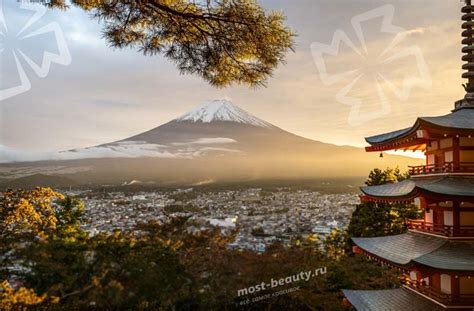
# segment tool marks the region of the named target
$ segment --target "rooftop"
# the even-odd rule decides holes
[[[429,129],[444,132],[452,132],[470,134],[474,133],[474,111],[473,107],[464,107],[443,116],[429,117],[421,117],[416,120],[415,124],[411,127],[365,138],[370,145],[374,147],[376,146],[389,145],[384,148],[379,148],[380,150],[401,149],[406,148],[410,145],[418,145],[423,143],[427,138],[417,131],[427,129]],[[368,151],[373,151],[373,148],[368,148]],[[420,151],[420,146],[416,148]]]
[[[455,241],[417,233],[409,232],[409,233],[391,236],[364,238],[351,238],[356,245],[365,251],[371,254],[395,264],[403,266],[415,263],[439,269],[458,271],[474,271],[474,241]]]
[[[398,289],[378,290],[343,290],[343,293],[348,300],[352,305],[352,306],[358,310],[370,311],[387,310],[407,310],[432,311],[445,310],[442,307],[427,299],[426,299],[410,290],[405,288],[396,288]]]
[[[417,178],[408,179],[401,182],[372,186],[362,187],[361,190],[367,196],[379,199],[395,200],[399,199],[404,200],[412,199],[421,193],[426,192],[449,196],[461,196],[474,197],[474,177],[464,176],[443,176],[441,177],[434,177],[421,179]]]

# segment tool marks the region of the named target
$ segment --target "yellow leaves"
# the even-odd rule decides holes
[[[26,306],[38,304],[43,302],[47,298],[46,294],[39,296],[31,289],[26,288],[22,287],[16,290],[5,280],[0,285],[0,309],[8,311],[11,310],[17,310],[26,309]]]
[[[175,251],[182,247],[185,244],[180,240],[176,242],[171,246],[174,251]]]
[[[116,280],[111,280],[107,285],[107,287],[116,291],[121,292],[126,288],[118,281]]]
[[[338,229],[332,229],[330,234],[328,235],[324,241],[324,248],[328,256],[336,260],[338,260],[345,254],[346,238],[346,234],[340,230]]]
[[[74,3],[79,6],[83,9],[87,11],[94,9],[97,6],[104,1],[102,0],[75,0]]]
[[[63,200],[65,196],[56,192],[49,188],[36,188],[35,190],[27,191],[20,190],[16,191],[8,191],[0,195],[0,207],[2,207],[0,214],[0,226],[12,233],[18,233],[31,232],[43,239],[47,236],[49,232],[56,229],[57,221],[53,204],[54,200]]]
[[[54,304],[56,304],[60,302],[60,297],[56,296],[52,296],[51,298],[50,296],[50,302]]]
[[[311,243],[314,243],[318,241],[318,239],[317,235],[313,234],[311,234],[307,237],[307,241]]]
[[[171,248],[173,251],[177,251],[178,249],[184,245],[184,243],[180,240],[174,242],[170,239],[166,239],[157,238],[157,239],[163,246]]]
[[[100,284],[100,279],[98,277],[94,276],[92,278],[92,284],[94,287],[98,287],[102,286]]]

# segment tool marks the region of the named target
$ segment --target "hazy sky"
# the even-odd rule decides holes
[[[40,64],[44,52],[58,53],[57,41],[51,33],[36,35],[34,30],[57,22],[64,35],[71,59],[70,65],[52,64],[44,78],[39,77],[24,58],[19,59],[32,86],[30,90],[0,101],[0,145],[22,150],[42,151],[82,147],[114,141],[150,129],[181,115],[206,100],[227,97],[244,109],[286,130],[305,137],[330,143],[363,146],[365,136],[398,129],[412,125],[418,115],[436,115],[448,113],[455,101],[463,96],[461,72],[460,0],[381,1],[357,0],[261,0],[263,7],[284,11],[288,24],[299,35],[296,39],[296,52],[288,54],[286,64],[280,66],[266,88],[252,89],[243,86],[220,89],[213,88],[197,77],[180,75],[174,65],[160,57],[146,57],[133,50],[115,50],[107,47],[100,34],[102,26],[78,9],[66,11],[50,11],[22,34],[35,34],[16,43],[10,34],[21,29],[30,20],[32,12],[18,8],[16,0],[3,1],[4,30],[0,83],[2,91],[19,83],[18,67],[9,49],[16,47],[36,63]],[[345,33],[354,47],[342,43],[336,55],[324,58],[329,79],[350,70],[360,70],[337,81],[322,80],[311,51],[311,45],[316,42],[330,44],[335,33]],[[354,17],[366,20],[358,33],[351,21]],[[406,35],[392,47],[396,32]],[[386,32],[381,31],[384,14],[387,18]],[[388,14],[394,7],[393,28]],[[357,33],[362,34],[365,44],[361,44]],[[341,96],[346,89],[347,97]]]

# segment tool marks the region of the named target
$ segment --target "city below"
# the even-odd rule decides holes
[[[224,234],[237,231],[235,241],[229,244],[229,248],[245,249],[263,252],[268,245],[277,242],[287,245],[294,243],[298,240],[305,241],[310,237],[318,237],[319,242],[334,229],[346,229],[359,198],[353,193],[326,194],[311,190],[292,190],[288,188],[279,188],[272,190],[263,190],[259,188],[251,188],[239,190],[205,191],[190,188],[171,191],[107,192],[96,190],[84,190],[68,191],[68,194],[76,196],[85,202],[84,228],[91,236],[101,232],[132,229],[138,224],[153,221],[165,223],[174,217],[188,217],[188,230],[193,233],[219,226]]]

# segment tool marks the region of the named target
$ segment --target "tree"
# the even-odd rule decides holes
[[[92,16],[105,24],[103,34],[110,46],[118,48],[130,47],[135,48],[147,55],[161,54],[175,63],[182,73],[198,75],[212,85],[222,87],[234,83],[254,86],[263,85],[279,63],[283,62],[286,52],[292,48],[294,34],[284,24],[284,16],[277,12],[266,13],[254,0],[219,0],[215,1],[157,0],[150,1],[72,0],[72,4],[90,12]],[[67,9],[66,0],[53,0],[47,5],[57,8]]]
[[[57,227],[57,219],[54,212],[53,201],[64,199],[63,195],[46,188],[38,188],[31,191],[15,190],[8,190],[0,194],[0,252],[1,256],[0,267],[0,280],[5,278],[10,275],[10,271],[20,251],[26,245],[37,239],[45,239],[55,231]]]
[[[0,265],[2,273],[0,281],[0,310],[22,310],[34,306],[40,309],[90,309],[91,307],[108,310],[120,308],[127,309],[160,309],[172,306],[179,297],[179,292],[185,283],[186,272],[179,260],[177,249],[181,244],[179,240],[171,241],[167,236],[150,234],[145,227],[139,237],[132,231],[116,232],[108,234],[101,234],[91,237],[80,228],[84,205],[78,199],[64,196],[48,188],[38,188],[31,191],[8,191],[0,194],[0,243],[2,249]]]
[[[347,234],[339,229],[332,229],[330,234],[326,236],[323,242],[324,249],[328,257],[329,257],[335,260],[339,260],[346,252],[347,241],[348,239]]]
[[[54,212],[53,201],[59,199],[64,199],[63,195],[48,188],[38,188],[32,191],[14,190],[8,190],[0,195],[0,240],[4,241],[10,238],[20,239],[23,237],[34,237],[45,238],[57,228],[57,219]]]
[[[56,225],[43,238],[33,237],[18,254],[21,264],[28,267],[20,277],[21,285],[14,288],[8,282],[0,282],[0,310],[7,310],[165,310],[237,310],[242,297],[238,297],[238,290],[259,283],[325,268],[325,272],[315,277],[301,279],[290,285],[300,287],[298,291],[264,300],[250,305],[249,309],[279,310],[284,308],[290,310],[345,310],[340,302],[342,297],[338,290],[356,285],[364,289],[375,289],[393,287],[400,283],[396,272],[373,264],[360,256],[343,256],[337,261],[323,254],[315,247],[285,247],[280,244],[272,245],[263,253],[227,249],[227,245],[234,239],[235,233],[223,236],[217,228],[188,234],[186,228],[190,221],[189,217],[174,218],[164,224],[149,222],[127,230],[90,237],[81,230],[82,203],[72,198],[49,200],[53,192],[49,189],[38,189],[32,192],[9,192],[0,194],[6,202],[18,202],[8,207],[12,214],[18,215],[16,222],[27,225],[31,220],[30,213],[15,213],[23,210],[22,200],[14,200],[18,196],[35,198],[29,203],[50,202],[35,212],[50,211]],[[270,288],[258,294],[270,294],[289,286]],[[257,294],[244,298],[254,298]]]
[[[352,215],[350,223],[348,227],[348,232],[350,236],[359,237],[369,237],[390,235],[404,233],[407,229],[407,221],[410,219],[416,219],[420,218],[422,214],[418,207],[413,204],[393,203],[385,203],[363,202],[356,207]],[[394,169],[390,168],[383,170],[377,168],[371,171],[367,180],[365,183],[369,186],[381,185],[383,184],[400,182],[410,177],[407,173],[401,173],[398,167]]]
[[[0,285],[0,305],[1,309],[6,311],[21,310],[26,310],[28,306],[36,305],[42,303],[45,299],[47,295],[38,296],[33,290],[22,287],[16,290],[6,281],[3,281]]]
[[[65,239],[68,243],[86,235],[81,233],[79,218],[82,214],[83,204],[77,200],[63,196],[49,188],[37,188],[31,191],[19,190],[8,190],[0,194],[0,251],[1,257],[0,266],[0,280],[4,280],[0,283],[0,310],[25,310],[28,306],[46,303],[58,303],[58,297],[44,293],[40,295],[30,286],[25,287],[21,285],[13,287],[10,283],[11,280],[15,281],[19,280],[27,281],[32,271],[30,270],[32,263],[39,259],[38,254],[32,252],[41,245],[50,245],[49,241],[54,241],[58,239]],[[69,252],[70,256],[75,254]]]
[[[402,174],[400,170],[397,166],[395,169],[391,168],[387,168],[383,170],[376,168],[369,173],[369,176],[365,183],[365,184],[369,186],[380,185],[390,183],[400,182],[409,178],[408,172]]]

